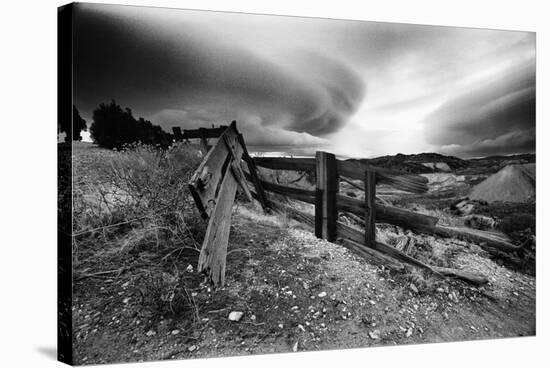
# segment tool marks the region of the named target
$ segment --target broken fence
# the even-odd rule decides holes
[[[458,278],[475,285],[484,284],[488,279],[483,275],[456,269],[438,267],[426,264],[386,244],[376,241],[376,222],[383,222],[421,233],[450,238],[454,237],[475,243],[492,253],[516,251],[521,248],[510,243],[503,234],[470,229],[438,225],[438,218],[377,202],[376,184],[385,184],[407,192],[422,193],[427,191],[427,180],[421,176],[369,165],[362,162],[340,160],[330,153],[317,151],[315,158],[299,158],[251,157],[247,151],[244,140],[233,121],[230,126],[216,128],[179,131],[179,139],[190,139],[199,138],[205,156],[189,182],[190,191],[203,218],[209,220],[199,259],[198,270],[207,272],[214,285],[224,285],[226,258],[232,208],[238,188],[242,191],[248,200],[257,199],[265,212],[272,210],[282,212],[314,229],[316,236],[332,242],[341,239],[344,246],[364,257],[395,268],[402,268],[404,263],[425,269],[439,275]],[[316,190],[310,190],[286,186],[259,179],[257,166],[277,170],[290,170],[314,173],[316,180]],[[269,199],[265,192],[269,192],[315,205],[315,215],[308,214]],[[351,213],[364,219],[365,231],[360,231],[337,220],[339,211]],[[339,193],[339,180],[343,180],[365,191],[365,200],[350,197]],[[208,138],[219,138],[211,148],[208,144]],[[363,187],[352,181],[363,180]]]

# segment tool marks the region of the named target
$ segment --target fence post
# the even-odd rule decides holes
[[[200,145],[202,152],[203,150],[203,155],[206,155],[208,152],[210,147],[208,146],[208,142],[206,136],[206,128],[199,128],[200,140]]]
[[[364,184],[365,190],[365,243],[368,247],[375,248],[376,246],[376,236],[375,205],[376,185],[376,181],[375,172],[366,169],[365,174]]]
[[[318,151],[316,153],[316,193],[315,216],[315,234],[318,238],[322,238],[333,242],[336,238],[337,209],[336,202],[336,194],[338,191],[338,178],[336,160],[334,154]]]

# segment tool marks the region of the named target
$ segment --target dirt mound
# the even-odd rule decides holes
[[[488,202],[496,202],[496,201],[520,203],[535,198],[536,189],[535,163],[522,165],[510,165],[505,167],[474,187],[469,196],[471,199],[484,200]]]

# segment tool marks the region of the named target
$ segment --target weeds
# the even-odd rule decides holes
[[[81,276],[101,274],[122,267],[139,286],[145,305],[162,313],[186,313],[191,311],[195,321],[198,317],[198,310],[188,289],[193,281],[181,276],[185,267],[198,257],[205,228],[204,222],[197,212],[188,191],[187,183],[201,159],[200,152],[189,145],[181,144],[166,150],[135,143],[117,152],[103,150],[102,160],[97,160],[98,154],[94,153],[96,161],[75,163],[73,205],[73,249],[76,280]]]

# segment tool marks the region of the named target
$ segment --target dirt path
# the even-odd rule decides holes
[[[316,239],[311,232],[279,218],[261,215],[254,210],[240,206],[234,213],[227,261],[226,286],[214,292],[187,264],[174,264],[193,286],[187,292],[190,307],[184,312],[173,314],[169,310],[162,313],[144,302],[148,295],[139,286],[139,275],[124,272],[117,276],[91,277],[76,282],[74,315],[76,364],[222,356],[281,352],[482,339],[535,335],[535,279],[506,269],[485,258],[478,257],[479,266],[490,278],[490,283],[482,288],[473,288],[454,280],[435,278],[416,271],[403,274],[392,273],[382,267],[370,264],[341,246]],[[230,311],[242,311],[244,316],[237,322],[228,321]]]

